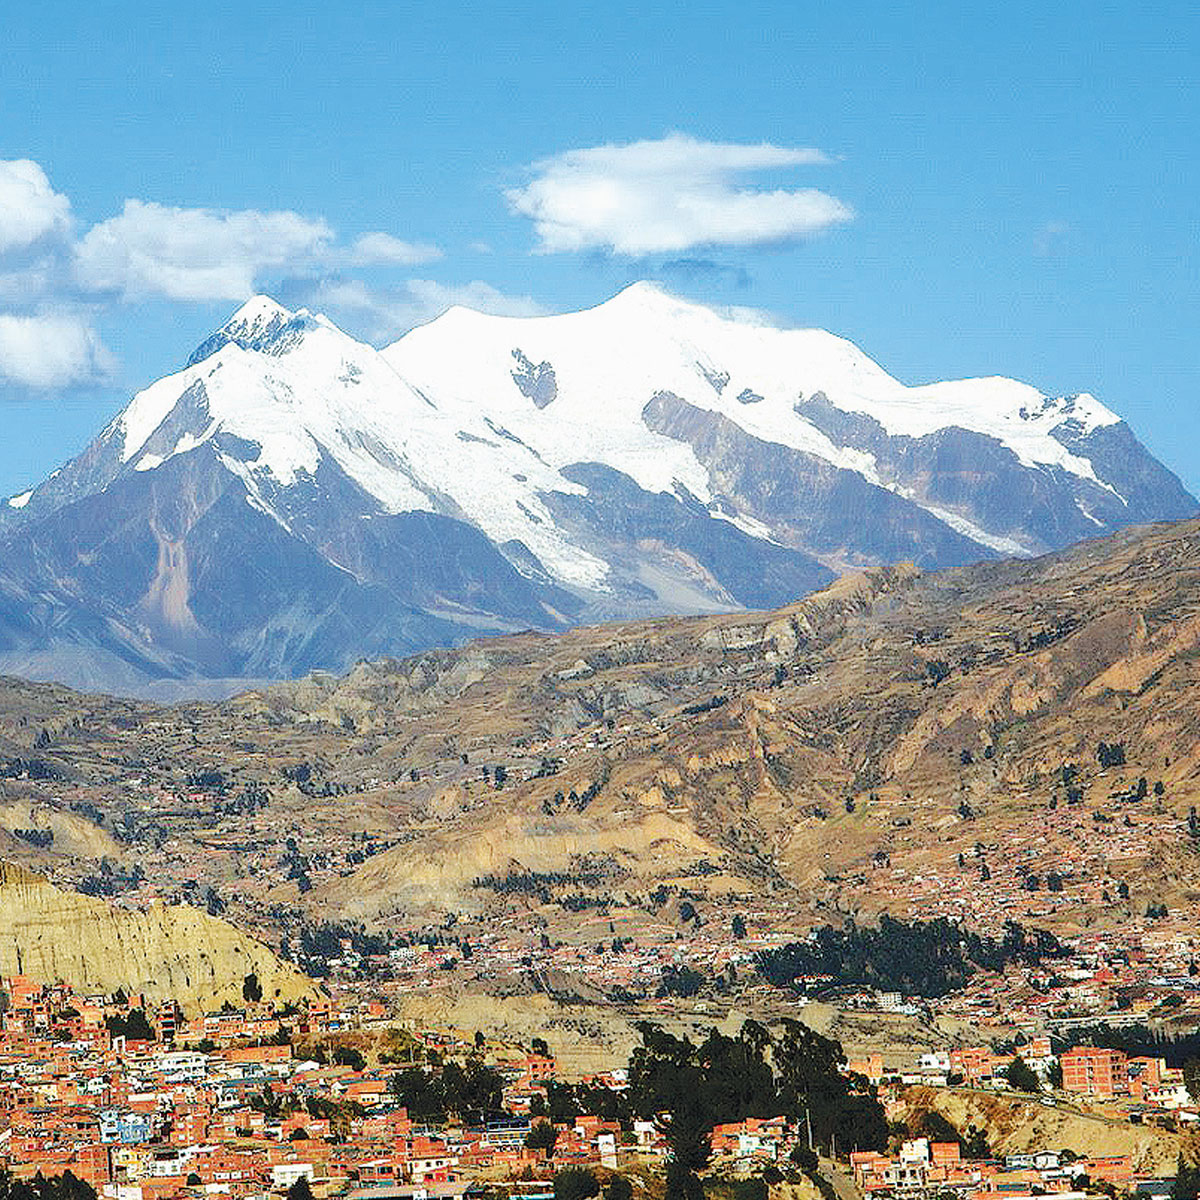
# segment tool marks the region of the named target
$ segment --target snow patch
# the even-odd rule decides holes
[[[959,514],[919,500],[913,500],[924,509],[956,532],[979,544],[1003,554],[1026,558],[1031,556],[1030,549],[1017,540],[1001,535],[991,534],[973,522]]]

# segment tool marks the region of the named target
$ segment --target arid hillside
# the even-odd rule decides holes
[[[153,904],[145,911],[131,911],[56,888],[35,874],[0,862],[0,976],[26,975],[39,981],[69,984],[80,992],[113,992],[122,987],[128,994],[143,993],[151,1003],[175,998],[190,1016],[216,1008],[223,1003],[241,1004],[246,976],[254,975],[264,996],[282,1003],[313,995],[313,984],[263,946],[223,921],[189,908]]]
[[[1195,1137],[1149,1125],[1135,1125],[1111,1117],[1075,1110],[1064,1105],[1050,1107],[1028,1100],[976,1091],[915,1087],[906,1090],[902,1101],[905,1120],[918,1124],[922,1114],[933,1110],[959,1128],[975,1127],[983,1131],[994,1153],[1017,1154],[1048,1147],[1071,1150],[1078,1155],[1129,1155],[1136,1170],[1171,1175],[1181,1152],[1195,1153]]]
[[[987,926],[1011,917],[1061,929],[1147,920],[1147,907],[1193,905],[1200,888],[1196,805],[1200,781],[1200,523],[1192,521],[1130,531],[1045,558],[926,575],[910,566],[845,578],[805,601],[771,613],[652,621],[495,638],[402,660],[359,664],[346,678],[316,676],[223,703],[163,708],[8,680],[0,690],[3,852],[89,890],[191,899],[275,938],[299,922],[471,917],[541,908],[563,929],[599,910],[639,921],[678,922],[680,906],[770,900],[795,924],[843,913],[945,912]]]

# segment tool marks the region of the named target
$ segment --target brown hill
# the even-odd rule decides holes
[[[190,1016],[219,1007],[224,1002],[241,1005],[244,977],[255,973],[267,998],[296,1001],[313,993],[313,984],[263,946],[226,923],[190,908],[153,904],[145,911],[128,910],[57,888],[33,873],[0,861],[0,976],[24,974],[41,981],[69,983],[81,992],[144,993],[150,1002],[175,998]]]
[[[1072,1150],[1078,1156],[1128,1155],[1135,1171],[1149,1175],[1172,1176],[1181,1153],[1190,1158],[1195,1148],[1195,1134],[1183,1134],[1151,1125],[1134,1125],[1118,1118],[1078,1110],[1066,1105],[1046,1106],[1033,1100],[962,1089],[939,1089],[912,1087],[903,1092],[904,1119],[917,1126],[922,1115],[935,1110],[957,1128],[964,1129],[974,1126],[983,1131],[994,1154],[1001,1155],[1028,1153],[1047,1148]]]
[[[838,912],[946,912],[989,925],[1011,916],[1059,926],[1144,920],[1147,904],[1195,905],[1199,860],[1187,818],[1200,786],[1200,522],[1133,530],[1049,557],[929,575],[904,567],[843,579],[818,595],[773,613],[662,620],[490,639],[401,661],[361,664],[343,679],[319,675],[221,704],[163,708],[11,682],[0,690],[0,754],[36,768],[4,785],[8,801],[94,809],[152,881],[214,888],[240,920],[274,935],[300,919],[372,920],[395,913],[478,913],[546,907],[565,928],[596,909],[669,925],[681,918],[664,886],[705,905],[732,895],[780,905],[791,922]],[[69,852],[23,844],[18,853],[72,880],[96,871],[79,836]]]

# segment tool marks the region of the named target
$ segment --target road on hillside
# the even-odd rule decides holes
[[[863,1195],[850,1174],[846,1172],[842,1166],[830,1159],[820,1156],[819,1161],[820,1174],[832,1185],[838,1200],[863,1200]]]
[[[1046,1095],[1013,1091],[955,1086],[939,1090],[958,1094],[1010,1101],[1043,1108],[1048,1112],[1058,1112],[1083,1119],[1117,1127],[1133,1127],[1132,1122],[1125,1118],[1085,1109],[1078,1104],[1055,1096],[1048,1096],[1054,1103],[1046,1104],[1043,1099]]]

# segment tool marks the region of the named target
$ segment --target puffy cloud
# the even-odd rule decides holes
[[[345,261],[348,266],[412,266],[434,261],[442,257],[441,249],[431,245],[407,242],[382,232],[372,232],[360,236],[354,243]]]
[[[333,229],[324,221],[289,211],[264,212],[248,210],[226,212],[200,208],[177,208],[129,198],[121,214],[92,227],[75,248],[75,275],[80,286],[87,291],[112,293],[128,299],[156,296],[185,301],[241,300],[257,290],[256,282],[264,273],[348,266],[410,266],[440,257],[437,247],[403,241],[381,231],[364,234],[348,247],[337,243]]]
[[[534,164],[531,181],[505,193],[513,212],[533,219],[542,252],[605,250],[629,256],[683,252],[704,246],[748,246],[784,242],[816,234],[853,218],[851,209],[835,197],[815,189],[766,189],[738,186],[739,179],[748,174],[828,163],[828,156],[816,149],[710,142],[675,133],[663,139],[571,150]]]
[[[293,212],[219,211],[170,207],[131,199],[126,201],[122,213],[91,228],[76,248],[76,274],[81,285],[87,290],[116,293],[132,299],[155,295],[177,300],[240,300],[255,292],[254,281],[261,272],[321,258],[333,241],[333,232],[324,221],[308,219]]]
[[[337,322],[355,330],[369,341],[382,344],[458,305],[497,315],[512,316],[541,316],[546,311],[529,296],[511,296],[485,282],[476,280],[462,285],[446,285],[427,279],[411,279],[396,287],[372,288],[356,279],[325,278],[312,287],[301,288],[296,301],[326,312]]]
[[[259,290],[263,279],[290,279],[310,291],[345,268],[409,268],[441,258],[437,246],[406,241],[380,230],[343,240],[327,222],[291,211],[225,210],[171,206],[128,198],[120,213],[96,224],[79,237],[68,198],[54,191],[41,165],[29,160],[0,161],[0,382],[38,389],[61,388],[102,381],[112,374],[116,362],[89,323],[84,310],[111,302],[159,298],[174,301],[242,301]],[[403,285],[373,293],[362,284],[336,284],[332,307],[340,295],[344,310],[358,315],[379,336],[392,336],[458,301],[493,311],[531,311],[532,301],[509,299],[481,282],[448,289],[430,281],[412,280]]]
[[[486,282],[478,280],[459,285],[446,285],[427,279],[410,279],[404,286],[406,292],[422,309],[428,320],[454,306],[460,306],[499,316],[534,316],[544,314],[545,309],[530,296],[513,296],[502,292]]]
[[[70,204],[68,198],[54,191],[42,167],[31,160],[0,160],[0,255],[21,250],[49,237],[68,235],[71,225]]]
[[[113,357],[86,321],[71,314],[49,314],[26,316],[0,314],[0,377],[11,383],[34,389],[64,388],[102,381],[110,375],[116,365]]]

